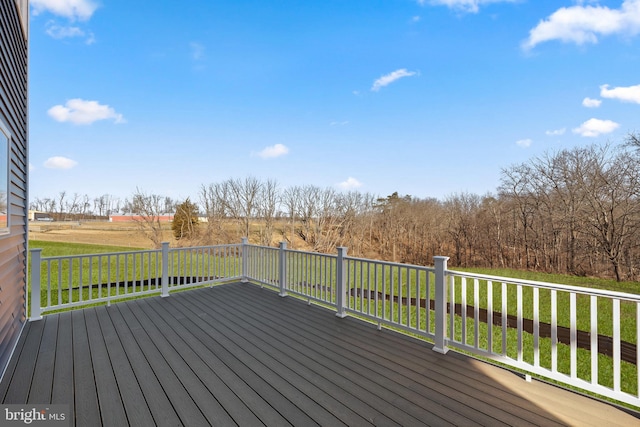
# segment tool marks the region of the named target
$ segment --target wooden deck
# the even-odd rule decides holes
[[[229,425],[251,426],[428,425],[438,426],[505,425],[640,425],[639,418],[610,405],[538,381],[528,382],[510,372],[453,352],[443,355],[433,352],[427,343],[351,318],[338,319],[333,312],[250,284],[239,283],[176,293],[167,298],[155,297],[46,316],[44,320],[28,323],[0,386],[2,403],[67,404],[76,426]]]

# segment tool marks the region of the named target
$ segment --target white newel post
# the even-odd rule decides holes
[[[336,270],[336,309],[337,311],[336,316],[343,318],[347,316],[345,308],[346,298],[346,270],[345,265],[346,261],[344,259],[347,254],[347,247],[338,247],[337,250],[338,250]]]
[[[41,312],[41,256],[42,248],[31,249],[31,297],[30,301],[31,305],[31,312],[30,321],[34,321],[42,319]]]
[[[248,237],[243,237],[241,241],[241,254],[242,258],[241,277],[241,282],[248,282]]]
[[[446,355],[449,349],[445,344],[447,319],[447,285],[446,274],[448,257],[442,256],[434,256],[435,276],[435,341],[433,350]]]
[[[280,297],[287,297],[286,268],[286,250],[287,246],[286,242],[280,242],[279,247],[279,257],[278,270],[279,292]]]
[[[169,297],[168,275],[169,253],[169,242],[162,242],[162,268],[161,287],[162,285],[161,297]]]

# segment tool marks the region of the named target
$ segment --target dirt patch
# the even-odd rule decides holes
[[[29,239],[47,241],[91,244],[119,246],[135,248],[152,248],[154,244],[143,233],[138,230],[136,224],[119,223],[97,222],[77,223],[79,222],[65,223],[59,223],[55,222],[46,224],[32,223],[29,224]],[[163,230],[165,241],[169,241],[172,245],[175,243],[168,224],[167,229]]]

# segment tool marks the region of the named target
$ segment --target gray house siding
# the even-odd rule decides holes
[[[28,0],[1,0],[0,5],[0,129],[8,136],[7,159],[8,165],[0,165],[3,173],[8,172],[7,213],[8,227],[4,227],[3,232],[0,236],[0,374],[3,374],[26,319],[25,293],[26,279],[27,218],[28,212],[27,177],[28,169],[27,150],[28,126],[27,128],[28,100],[27,96]]]

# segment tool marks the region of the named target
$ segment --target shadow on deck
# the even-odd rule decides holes
[[[446,356],[431,351],[431,344],[351,318],[339,319],[330,311],[293,298],[280,298],[275,292],[250,284],[237,283],[170,294],[168,298],[154,297],[45,316],[43,320],[27,324],[0,386],[0,398],[4,404],[67,404],[73,421],[77,426],[226,425],[254,426],[369,425],[488,425],[640,425],[640,420],[622,409],[539,381],[527,382],[508,371],[450,351]]]

